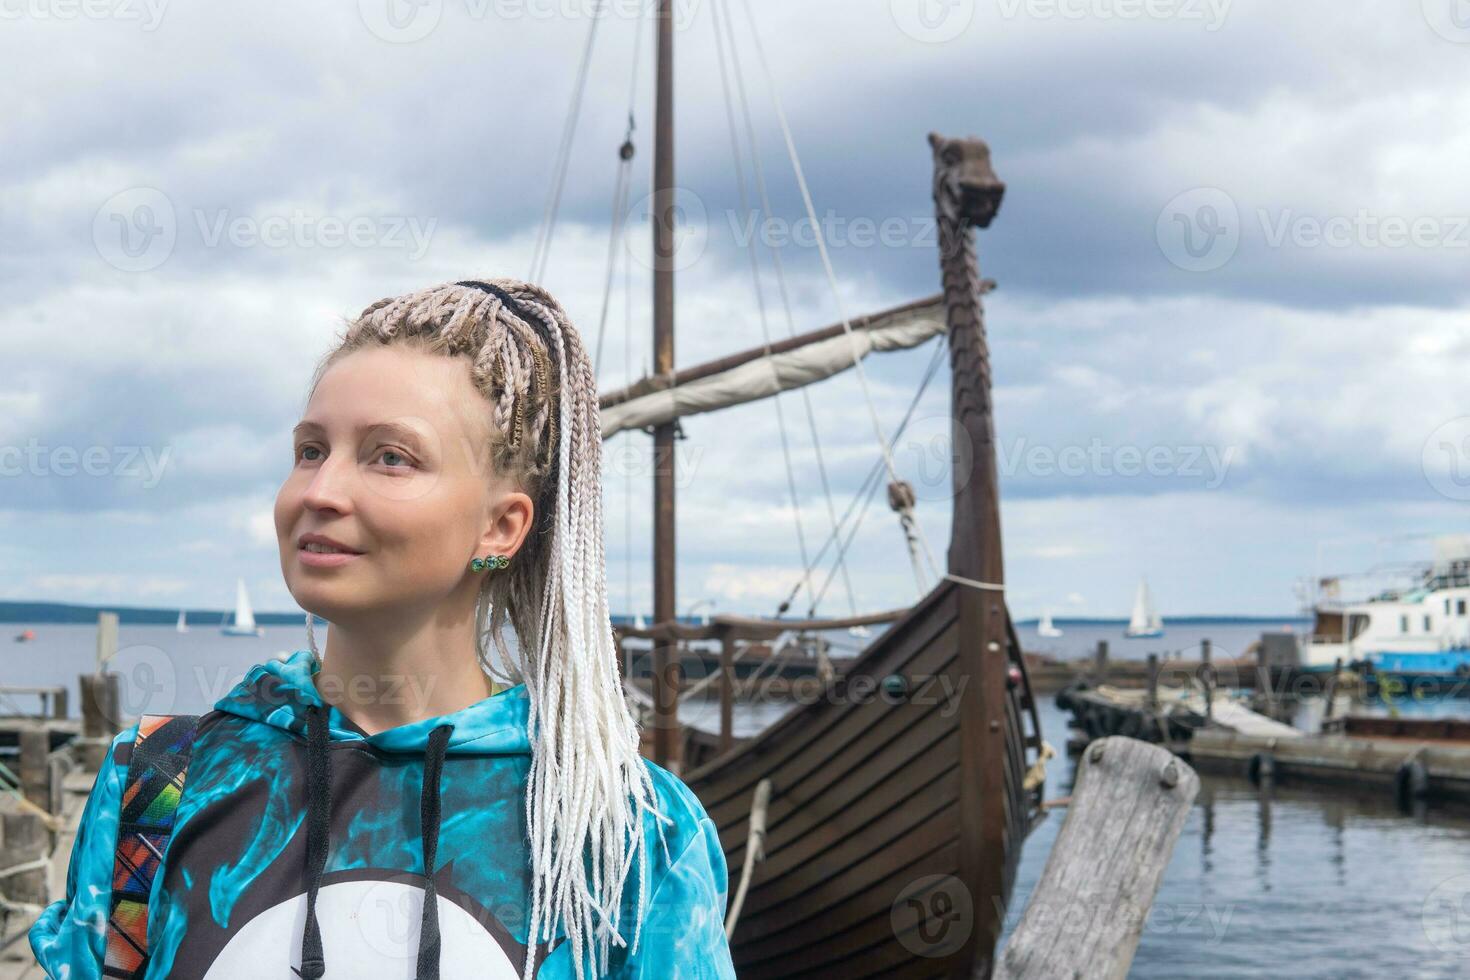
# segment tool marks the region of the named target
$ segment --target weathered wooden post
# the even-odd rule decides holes
[[[51,803],[50,770],[48,759],[50,748],[50,736],[43,723],[27,723],[28,727],[19,730],[19,774],[22,792],[25,798],[35,805],[48,811]]]
[[[733,744],[734,669],[732,643],[727,629],[721,628],[718,633],[721,678],[720,685],[720,750],[725,751],[731,748]]]
[[[1160,672],[1160,662],[1158,653],[1148,653],[1147,658],[1147,681],[1148,703],[1150,709],[1156,711],[1158,707],[1158,691]]]
[[[1108,652],[1108,641],[1099,639],[1094,655],[1093,670],[1093,686],[1101,684],[1105,681],[1107,672]]]
[[[1115,736],[1096,741],[1083,753],[1067,816],[1017,929],[1005,947],[994,975],[999,980],[1050,980],[1059,976],[1122,980],[1126,977],[1162,877],[1201,784],[1193,769],[1163,748],[1133,739]]]
[[[2,879],[4,894],[12,901],[44,906],[49,900],[45,858],[50,846],[50,834],[43,820],[38,814],[26,812],[4,814],[0,821],[0,869],[9,869],[34,864],[24,870],[12,873]]]
[[[60,687],[55,691],[51,701],[52,717],[58,719],[65,719],[68,717],[69,705],[69,691],[64,687]]]
[[[1201,644],[1201,680],[1204,688],[1205,708],[1205,716],[1207,723],[1213,722],[1213,700],[1215,685],[1214,669],[1212,662],[1212,641],[1208,638],[1203,638]]]
[[[1268,704],[1273,703],[1274,699],[1270,675],[1269,661],[1265,646],[1261,645],[1257,649],[1256,678],[1257,696],[1263,696]]]
[[[96,739],[105,738],[109,739],[121,730],[119,675],[110,671],[100,674],[84,674],[79,676],[79,686],[81,690],[82,734],[84,738]]]
[[[1333,670],[1325,686],[1324,720],[1330,720],[1334,715],[1336,691],[1339,683],[1339,677],[1343,664],[1343,658],[1339,656],[1335,660]]]
[[[122,729],[120,685],[120,676],[110,670],[99,674],[81,674],[78,679],[82,720],[81,737],[75,743],[78,760],[89,772],[98,770],[106,756],[111,739]]]
[[[104,671],[111,659],[117,653],[118,641],[118,614],[111,612],[99,612],[98,617],[97,642],[96,647],[98,672]]]

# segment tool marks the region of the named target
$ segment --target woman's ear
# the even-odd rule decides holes
[[[498,497],[491,506],[488,524],[481,538],[481,550],[477,553],[482,556],[492,554],[513,555],[518,551],[534,522],[534,503],[528,495],[519,491],[509,491]]]

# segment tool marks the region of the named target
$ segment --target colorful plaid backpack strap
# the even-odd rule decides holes
[[[103,977],[141,979],[147,970],[148,901],[152,886],[173,829],[175,811],[181,798],[199,715],[145,715],[140,719],[122,792]]]

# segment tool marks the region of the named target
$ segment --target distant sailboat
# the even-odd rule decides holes
[[[221,626],[221,632],[228,636],[263,636],[264,632],[263,628],[256,625],[253,612],[243,579],[237,579],[237,596],[233,624]]]
[[[190,631],[186,621],[186,613],[182,608],[179,613],[176,625],[176,632],[182,634]]]
[[[1053,623],[1051,615],[1049,611],[1043,611],[1042,615],[1038,624],[1037,632],[1040,637],[1053,638],[1059,637],[1063,635],[1063,631],[1056,627]]]
[[[1125,636],[1131,638],[1152,638],[1164,636],[1162,620],[1155,608],[1145,579],[1141,578],[1137,590],[1130,620]]]

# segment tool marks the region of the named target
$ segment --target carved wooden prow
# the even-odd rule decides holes
[[[981,299],[984,288],[979,276],[972,228],[987,228],[997,213],[1006,187],[992,169],[989,145],[977,138],[945,138],[931,132],[929,139],[934,156],[934,194],[951,361],[954,455],[954,522],[948,564],[951,573],[987,582],[1002,583],[1003,571],[990,366]]]
[[[952,377],[953,515],[948,573],[986,585],[955,584],[960,644],[958,667],[968,686],[966,707],[960,714],[960,826],[967,829],[959,840],[960,877],[971,891],[976,924],[970,941],[944,968],[944,976],[989,978],[1010,884],[1003,856],[1019,849],[1022,841],[1009,839],[1007,812],[1007,679],[1010,628],[1001,585],[1003,574],[990,369],[972,227],[986,227],[995,216],[1005,189],[991,167],[989,146],[977,138],[951,139],[930,133],[934,165],[934,192]]]

